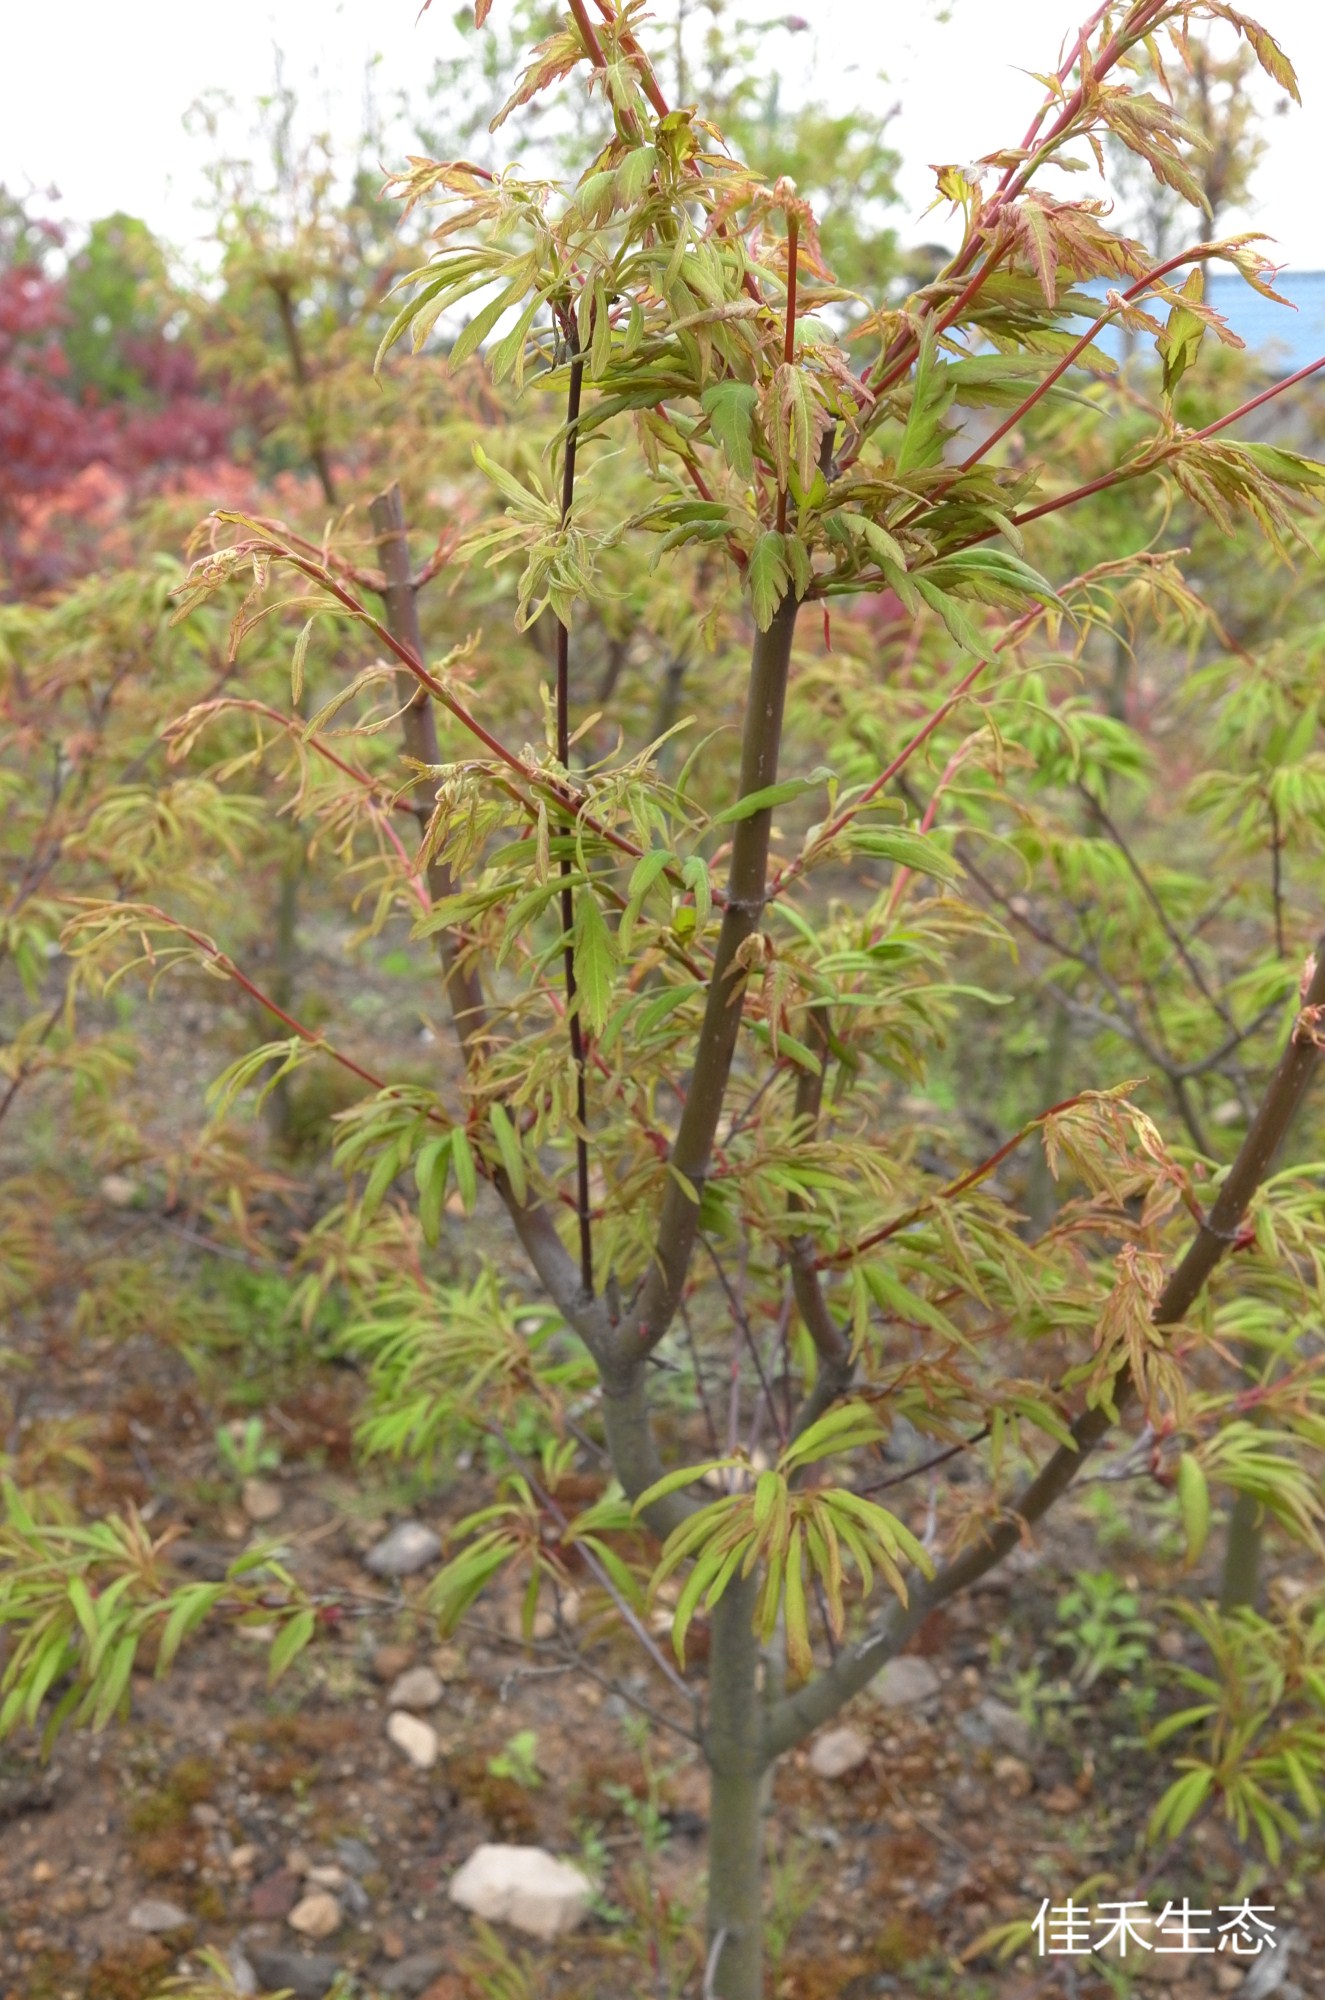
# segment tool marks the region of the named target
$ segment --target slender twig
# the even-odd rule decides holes
[[[278,276],[269,276],[268,282],[276,300],[306,432],[308,455],[316,473],[327,505],[333,508],[339,504],[335,484],[326,452],[321,422],[314,405],[311,380],[289,283]]]
[[[699,1735],[645,1700],[626,1683],[602,1673],[580,1651],[555,1642],[516,1637],[467,1614],[462,1627],[488,1642],[525,1651],[555,1655],[565,1669],[579,1672],[606,1692],[622,1700],[659,1726],[695,1745],[700,1743]]]
[[[581,1282],[586,1299],[594,1296],[585,1041],[582,1016],[577,1001],[574,940],[575,910],[571,856],[564,850],[560,858],[560,903],[564,942],[563,959],[570,1046],[576,1082],[576,1190]],[[568,392],[560,516],[562,532],[566,533],[573,506],[579,421],[584,365],[573,323],[568,318],[565,331],[572,347]],[[556,627],[555,704],[558,761],[569,778],[570,765],[569,684],[569,626],[559,618]],[[568,820],[564,828],[568,836],[573,835],[574,821]]]
[[[683,1298],[679,1305],[678,1311],[690,1356],[697,1393],[705,1423],[711,1454],[717,1458],[722,1452],[713,1411],[710,1403],[694,1328],[686,1303]]]
[[[35,1060],[20,1060],[16,1064],[14,1072],[4,1096],[0,1101],[0,1124],[4,1121],[20,1089],[33,1073],[36,1066]],[[68,981],[66,981],[66,994],[50,1011],[39,1034],[24,1044],[23,1055],[33,1057],[45,1045],[64,1010],[68,991]]]
[[[1223,1002],[1209,987],[1199,965],[1165,909],[1162,901],[1122,831],[1111,817],[1103,803],[1083,781],[1078,788],[1088,807],[1120,852],[1129,870],[1155,914],[1165,934],[1199,991],[1227,1028],[1236,1029],[1236,1023]]]
[[[768,1404],[782,1446],[787,1442],[776,1406],[773,1393],[748,1315],[710,1239],[701,1232],[698,1241],[710,1258],[733,1315],[733,1320],[750,1355],[765,1399]]]
[[[1277,807],[1272,794],[1267,791],[1267,803],[1271,825],[1271,864],[1274,923],[1277,955],[1282,960],[1285,955],[1284,913],[1282,879],[1282,835]]]

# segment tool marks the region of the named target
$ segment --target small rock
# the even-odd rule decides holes
[[[897,1709],[924,1705],[935,1699],[940,1691],[940,1681],[936,1671],[929,1661],[918,1655],[901,1655],[887,1663],[871,1682],[867,1692],[886,1709]]]
[[[1015,1799],[1027,1796],[1033,1788],[1033,1774],[1029,1766],[1017,1757],[1005,1755],[996,1759],[993,1768],[994,1779],[1005,1794]]]
[[[258,1993],[257,1975],[253,1966],[238,1945],[232,1947],[223,1956],[234,1991],[237,1995],[252,1996]]]
[[[809,1753],[810,1768],[820,1777],[829,1780],[840,1779],[867,1762],[870,1755],[870,1742],[860,1731],[848,1725],[829,1730],[815,1738]]]
[[[249,1912],[252,1917],[262,1920],[276,1920],[285,1918],[295,1906],[301,1894],[301,1879],[295,1872],[287,1868],[281,1868],[258,1882],[251,1891],[249,1901]]]
[[[197,1802],[190,1808],[190,1818],[194,1824],[207,1829],[215,1829],[221,1825],[221,1812],[214,1806],[205,1802]]]
[[[1214,1979],[1217,1990],[1227,1993],[1235,1991],[1243,1983],[1243,1972],[1241,1966],[1233,1964],[1220,1964],[1214,1968]]]
[[[43,1858],[34,1863],[30,1871],[30,1879],[34,1884],[41,1885],[49,1883],[54,1880],[57,1872],[55,1867],[50,1861]]]
[[[380,1946],[383,1955],[394,1963],[404,1959],[406,1951],[405,1941],[397,1931],[386,1930],[381,1935]]]
[[[414,1767],[421,1771],[430,1770],[437,1761],[439,1750],[439,1741],[435,1730],[427,1723],[405,1711],[393,1711],[387,1720],[387,1737],[405,1756]]]
[[[103,1200],[110,1206],[117,1209],[126,1209],[132,1206],[139,1193],[139,1184],[130,1177],[119,1173],[109,1173],[100,1181],[100,1192]]]
[[[321,2000],[336,1981],[339,1969],[336,1960],[323,1956],[307,1956],[295,1950],[270,1949],[249,1945],[248,1955],[263,1991],[290,1991],[300,2000]]]
[[[301,1847],[297,1845],[287,1849],[284,1859],[284,1869],[301,1878],[306,1877],[313,1864],[310,1855]]]
[[[340,1927],[343,1917],[341,1906],[336,1897],[326,1890],[318,1889],[304,1896],[290,1912],[286,1920],[290,1927],[302,1935],[318,1940],[330,1937]]]
[[[340,1900],[348,1912],[356,1918],[367,1917],[371,1908],[371,1900],[363,1885],[353,1877],[347,1877],[340,1893]]]
[[[459,1648],[452,1645],[443,1645],[434,1649],[431,1656],[431,1664],[444,1684],[465,1679],[466,1673],[465,1659]]]
[[[165,1899],[147,1898],[136,1903],[128,1913],[129,1928],[151,1934],[163,1934],[189,1927],[191,1920],[187,1913]]]
[[[452,1879],[448,1893],[452,1902],[485,1920],[505,1922],[531,1936],[549,1940],[577,1928],[588,1912],[594,1887],[580,1869],[538,1847],[486,1844],[479,1846]]]
[[[273,1519],[280,1513],[284,1504],[284,1496],[280,1488],[272,1481],[257,1477],[251,1477],[243,1481],[241,1499],[244,1512],[252,1523],[264,1523]]]
[[[387,1643],[379,1647],[372,1656],[371,1671],[374,1679],[384,1684],[393,1683],[413,1665],[415,1657],[414,1650],[411,1646]]]
[[[432,1667],[424,1665],[410,1668],[395,1680],[387,1698],[391,1708],[418,1711],[432,1709],[442,1700],[444,1690],[442,1682]]]
[[[346,1836],[335,1842],[335,1853],[338,1861],[352,1876],[359,1877],[372,1873],[377,1865],[376,1856],[365,1843],[353,1837]]]
[[[314,1865],[310,1863],[302,1871],[307,1882],[316,1888],[320,1888],[335,1892],[342,1890],[347,1879],[344,1871],[340,1866],[333,1864],[324,1864]]]
[[[1266,1943],[1260,1952],[1243,1961],[1246,1969],[1237,1991],[1240,2000],[1269,2000],[1282,1989],[1288,1991],[1290,1962],[1300,1935],[1294,1931],[1280,1931],[1273,1947]]]
[[[974,1709],[989,1734],[989,1740],[1011,1755],[1024,1759],[1031,1757],[1031,1726],[1025,1717],[1005,1702],[1000,1702],[990,1693]]]
[[[556,1611],[551,1608],[542,1608],[537,1611],[534,1618],[531,1633],[534,1640],[544,1642],[554,1637],[559,1629],[573,1629],[579,1622],[582,1601],[579,1591],[569,1590],[562,1595],[559,1608],[560,1622]]]
[[[258,1860],[258,1850],[255,1844],[247,1843],[232,1849],[228,1857],[228,1865],[232,1873],[239,1875],[250,1873]]]
[[[406,1996],[406,2000],[415,2000],[447,1967],[451,1954],[440,1950],[430,1950],[411,1954],[402,1958],[377,1980],[378,1985],[386,1994]]]
[[[424,1568],[441,1553],[441,1540],[435,1531],[416,1521],[405,1521],[398,1524],[380,1541],[370,1549],[364,1559],[366,1567],[375,1575],[392,1578],[410,1575]]]

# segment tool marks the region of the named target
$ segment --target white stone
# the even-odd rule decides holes
[[[916,1655],[901,1655],[887,1663],[869,1685],[869,1694],[886,1709],[898,1709],[922,1705],[934,1699],[940,1691],[940,1682],[936,1671],[926,1659]]]
[[[329,1937],[339,1928],[343,1918],[341,1907],[335,1896],[325,1890],[319,1889],[304,1896],[289,1913],[287,1920],[288,1925],[301,1935],[320,1940]]]
[[[809,1752],[809,1767],[821,1778],[835,1780],[845,1776],[865,1763],[870,1755],[870,1741],[859,1731],[848,1724],[820,1734],[814,1741]]]
[[[347,1878],[344,1870],[335,1864],[309,1865],[304,1871],[305,1879],[312,1887],[340,1893],[345,1887]]]
[[[191,1920],[187,1913],[168,1901],[156,1898],[147,1898],[135,1904],[128,1914],[128,1924],[132,1929],[153,1934],[170,1932],[188,1926]]]
[[[405,1711],[399,1710],[391,1713],[387,1723],[387,1736],[417,1770],[429,1771],[436,1762],[439,1751],[439,1742],[436,1731],[428,1723]]]
[[[243,1482],[241,1498],[244,1512],[251,1522],[264,1523],[275,1518],[281,1512],[284,1502],[284,1497],[279,1487],[270,1480],[252,1476]]]
[[[437,1706],[443,1696],[443,1684],[433,1667],[422,1665],[410,1668],[398,1676],[389,1691],[388,1703],[391,1708],[418,1711],[427,1710]]]
[[[487,1921],[507,1923],[527,1934],[547,1941],[577,1928],[589,1911],[594,1886],[579,1868],[538,1847],[486,1844],[475,1850],[448,1886],[451,1901]]]
[[[118,1209],[131,1207],[139,1194],[139,1184],[130,1177],[119,1173],[110,1173],[100,1181],[100,1193],[107,1204]]]
[[[400,1577],[416,1573],[437,1557],[441,1550],[441,1540],[435,1531],[416,1521],[403,1521],[370,1549],[364,1559],[366,1567],[374,1574],[386,1577]]]

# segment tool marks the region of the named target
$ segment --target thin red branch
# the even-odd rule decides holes
[[[1256,395],[1199,431],[1182,434],[1155,452],[1058,497],[1021,512],[1010,518],[1017,527],[1070,506],[1101,491],[1105,491],[1160,468],[1190,444],[1212,438],[1253,411],[1325,368],[1325,355]],[[957,546],[965,549],[990,539],[1001,531],[992,529]]]
[[[911,1208],[846,1249],[817,1257],[815,1269],[829,1269],[845,1265],[872,1248],[889,1239],[924,1215],[936,1202],[951,1200],[987,1177],[1034,1132],[1050,1118],[1072,1109],[1086,1100],[1087,1093],[1080,1093],[1051,1106],[1021,1127],[1013,1136],[993,1153],[963,1175],[933,1192]]]
[[[1099,316],[1017,408],[982,441],[961,463],[959,471],[966,472],[982,460],[995,445],[1024,418],[1091,344],[1095,338],[1116,316],[1119,308],[1115,306]],[[1216,246],[1198,245],[1159,264],[1119,295],[1122,302],[1131,302],[1169,272],[1190,263],[1205,260],[1217,254]]]

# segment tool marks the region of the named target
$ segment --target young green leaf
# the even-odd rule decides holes
[[[617,960],[616,941],[604,917],[596,896],[591,889],[585,889],[576,897],[573,960],[576,991],[583,1019],[594,1034],[600,1033],[610,1015]]]

